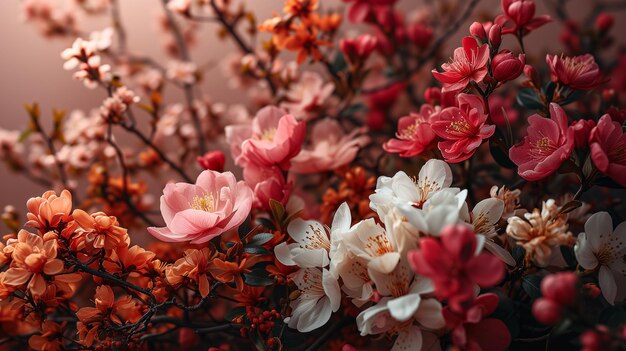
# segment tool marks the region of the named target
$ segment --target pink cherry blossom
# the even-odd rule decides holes
[[[313,72],[303,72],[299,80],[292,84],[286,94],[286,101],[280,105],[299,119],[306,119],[315,113],[318,109],[322,107],[334,91],[334,85],[329,82],[325,83],[321,76],[317,73]]]
[[[553,55],[547,54],[546,59],[551,71],[551,78],[553,82],[562,84],[572,89],[579,90],[590,90],[601,84],[603,80],[600,70],[593,56],[589,54],[579,56],[571,57]]]
[[[612,121],[609,115],[605,115],[600,118],[596,127],[592,129],[589,140],[591,152],[591,158],[596,167],[603,173],[621,185],[626,187],[626,134],[619,123]]]
[[[238,125],[226,127],[225,131],[227,140],[231,146],[231,150],[237,164],[243,167],[250,163],[271,167],[276,165],[285,170],[289,169],[291,159],[299,153],[305,137],[306,127],[305,122],[299,122],[291,115],[287,114],[285,110],[271,105],[259,110],[251,125]]]
[[[447,162],[460,162],[467,159],[473,155],[484,139],[491,137],[495,131],[495,125],[491,125],[485,124],[488,116],[485,113],[482,99],[474,95],[464,94],[457,95],[458,103],[458,107],[448,107],[442,110],[431,122],[432,127],[434,132],[444,140],[438,143],[438,147]]]
[[[501,26],[503,34],[514,34],[521,31],[521,35],[526,35],[533,30],[550,22],[551,21],[551,17],[547,15],[543,15],[535,17],[535,4],[533,0],[502,0],[502,7],[505,14],[499,15],[494,22]]]
[[[363,129],[355,129],[348,133],[344,133],[338,122],[332,119],[324,119],[314,125],[311,135],[312,144],[310,149],[303,149],[292,161],[292,166],[291,170],[298,173],[314,173],[334,170],[340,167],[348,164],[354,160],[360,148],[366,145],[370,142],[369,136],[363,134]]]
[[[398,122],[398,128],[396,133],[396,137],[389,140],[383,145],[383,149],[387,152],[392,153],[397,153],[402,157],[411,157],[420,154],[434,146],[434,142],[437,136],[430,125],[431,120],[441,111],[440,107],[434,107],[428,104],[425,104],[420,107],[420,112],[411,114],[400,118]]]
[[[440,299],[447,299],[453,311],[464,311],[464,307],[474,299],[474,286],[489,287],[496,285],[503,278],[505,271],[504,263],[496,257],[488,253],[481,253],[483,242],[479,242],[476,235],[471,228],[465,225],[447,225],[440,233],[441,241],[431,237],[422,238],[419,242],[419,249],[408,252],[408,261],[415,272],[432,279],[435,289],[435,295]]]
[[[485,44],[479,47],[475,38],[467,36],[463,39],[461,47],[455,49],[453,58],[451,62],[441,65],[445,72],[441,73],[434,70],[432,72],[433,76],[439,81],[443,83],[442,92],[463,90],[471,81],[476,82],[480,82],[484,79],[488,72],[487,66],[489,58],[489,47]]]
[[[574,130],[568,127],[568,118],[563,109],[558,104],[550,103],[550,120],[537,114],[530,116],[528,119],[530,125],[527,130],[528,135],[520,142],[512,147],[509,151],[509,157],[518,167],[518,172],[521,177],[532,182],[546,177],[557,170],[564,161],[569,158],[574,146]]]
[[[229,172],[220,173],[206,170],[199,175],[195,184],[181,183],[173,183],[167,184],[160,199],[160,207],[166,226],[158,228],[154,227],[147,228],[149,232],[158,239],[167,242],[189,242],[193,244],[199,244],[204,243],[219,235],[240,225],[247,217],[251,209],[253,198],[252,190],[242,181],[237,182],[234,175]]]

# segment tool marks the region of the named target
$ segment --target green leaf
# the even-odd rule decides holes
[[[242,316],[246,314],[246,307],[244,306],[239,306],[231,309],[229,311],[225,316],[224,319],[227,320],[232,321],[236,318]]]
[[[271,253],[266,249],[260,246],[245,246],[243,251],[249,254],[259,254],[263,255]]]
[[[551,81],[545,84],[544,84],[541,90],[543,95],[546,96],[549,101],[550,101],[554,100],[552,99],[554,92],[556,88],[556,84],[553,82]]]
[[[573,248],[566,246],[560,246],[560,250],[563,257],[565,261],[570,269],[575,270],[577,265],[577,262]]]
[[[285,214],[285,210],[283,205],[279,202],[273,199],[270,199],[269,202],[270,208],[273,216],[276,221],[280,223],[283,221]]]
[[[557,217],[563,214],[566,214],[575,210],[583,205],[584,204],[580,201],[576,200],[572,200],[560,207],[555,217]]]
[[[272,230],[276,230],[274,223],[269,219],[261,217],[259,217],[255,219],[256,223],[268,229]]]
[[[265,270],[254,270],[249,273],[244,273],[244,280],[246,284],[253,286],[267,286],[271,285],[275,283],[275,279],[269,276]]]
[[[240,239],[242,239],[247,235],[249,235],[251,228],[251,220],[249,215],[244,222],[239,226],[238,231],[238,232]]]
[[[522,287],[524,290],[532,299],[537,299],[535,298],[541,297],[540,285],[542,277],[537,275],[523,276]]]
[[[270,233],[258,233],[252,238],[248,241],[248,245],[251,246],[260,246],[268,242],[274,238],[274,235]]]
[[[518,266],[521,264],[525,256],[525,252],[524,248],[518,245],[517,245],[512,248],[512,255]]]
[[[521,89],[518,94],[516,100],[520,105],[529,109],[536,110],[543,109],[544,105],[541,100],[533,89],[528,88],[526,89]]]
[[[489,141],[489,147],[491,154],[494,159],[500,166],[510,169],[514,169],[516,166],[510,159],[508,155],[508,150],[506,147],[504,140],[495,138],[491,138]]]
[[[19,143],[23,142],[32,134],[33,130],[29,128],[29,129],[24,130],[20,135],[18,141]]]

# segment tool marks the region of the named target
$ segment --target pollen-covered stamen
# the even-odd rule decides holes
[[[544,158],[550,155],[557,149],[552,140],[548,137],[545,136],[533,142],[531,142],[530,155],[537,158]]]
[[[325,231],[320,227],[314,226],[309,224],[306,231],[305,240],[300,246],[301,248],[309,250],[324,249],[330,252],[330,242],[328,237]]]
[[[308,296],[316,296],[325,295],[323,287],[322,277],[321,273],[317,272],[307,269],[304,273],[302,279],[302,283],[298,285],[302,297],[305,298]]]
[[[485,235],[494,233],[494,228],[492,224],[489,220],[488,217],[489,212],[480,212],[474,219],[472,223],[474,227],[474,231],[481,234]]]
[[[458,111],[453,117],[453,119],[450,123],[446,128],[447,133],[453,136],[457,136],[461,137],[463,136],[476,134],[474,128],[461,113],[462,112]]]
[[[416,202],[412,205],[417,208],[421,208],[427,199],[428,199],[429,195],[437,191],[441,190],[441,187],[439,183],[431,179],[427,175],[419,179],[413,178],[413,180],[420,192],[420,200]]]
[[[276,128],[270,128],[265,130],[264,130],[260,136],[259,137],[260,140],[271,141],[269,142],[273,141],[274,138],[277,130]]]
[[[618,267],[622,267],[625,265],[614,265],[612,264],[621,260],[626,262],[626,257],[620,256],[620,251],[622,251],[623,247],[622,243],[617,236],[614,235],[610,237],[609,241],[604,244],[600,250],[596,255],[599,265],[607,266],[611,266],[614,270],[616,266]],[[621,268],[620,271],[622,274],[626,275],[626,269]]]
[[[189,206],[193,209],[198,210],[206,212],[213,212],[218,208],[217,200],[213,194],[206,194],[202,196],[194,196]]]
[[[366,250],[370,253],[371,256],[381,256],[387,253],[390,253],[395,251],[385,232],[381,232],[381,233],[368,237],[365,246]]]
[[[386,282],[386,287],[393,297],[400,297],[406,295],[409,291],[409,282],[411,281],[411,277],[409,274],[408,268],[400,264],[390,275],[388,280]]]

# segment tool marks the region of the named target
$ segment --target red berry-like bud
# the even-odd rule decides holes
[[[598,30],[599,31],[604,33],[605,32],[609,31],[612,27],[614,23],[614,19],[613,16],[607,13],[600,13],[596,18],[595,25]]]
[[[501,28],[499,25],[495,24],[490,28],[489,33],[489,43],[493,49],[497,49],[501,45],[502,39]]]
[[[559,321],[561,317],[562,307],[557,303],[549,299],[545,298],[538,298],[533,304],[532,309],[532,313],[536,320],[543,324],[548,325],[553,325]]]
[[[525,64],[523,71],[525,76],[538,88],[541,84],[540,79],[539,81],[539,76],[536,70],[533,66],[527,64],[526,66]]]
[[[471,35],[472,35],[484,42],[487,38],[487,36],[483,24],[479,22],[473,22],[470,26],[469,30]]]
[[[600,288],[594,283],[587,283],[583,285],[583,289],[586,295],[587,295],[593,298],[597,298],[600,296],[601,292]]]
[[[203,156],[199,156],[197,159],[198,164],[205,170],[211,170],[219,172],[223,172],[225,163],[225,154],[221,151],[211,151],[204,154]]]
[[[544,297],[549,299],[563,306],[567,306],[571,305],[575,302],[577,295],[577,283],[578,279],[575,273],[569,272],[563,272],[546,276],[541,283],[541,291]]]

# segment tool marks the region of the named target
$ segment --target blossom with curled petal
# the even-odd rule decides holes
[[[341,301],[341,291],[337,279],[326,269],[322,269],[315,267],[303,268],[289,276],[297,286],[300,292],[299,297],[290,303],[292,310],[291,316],[286,320],[287,324],[290,328],[294,328],[303,333],[311,331],[321,327],[327,323],[333,313],[339,309]]]
[[[453,59],[448,63],[442,65],[444,72],[432,71],[433,76],[444,85],[442,91],[443,93],[450,91],[457,92],[465,89],[470,82],[480,83],[488,75],[489,47],[486,43],[480,46],[474,37],[467,37],[463,38],[461,47],[455,49]]]

